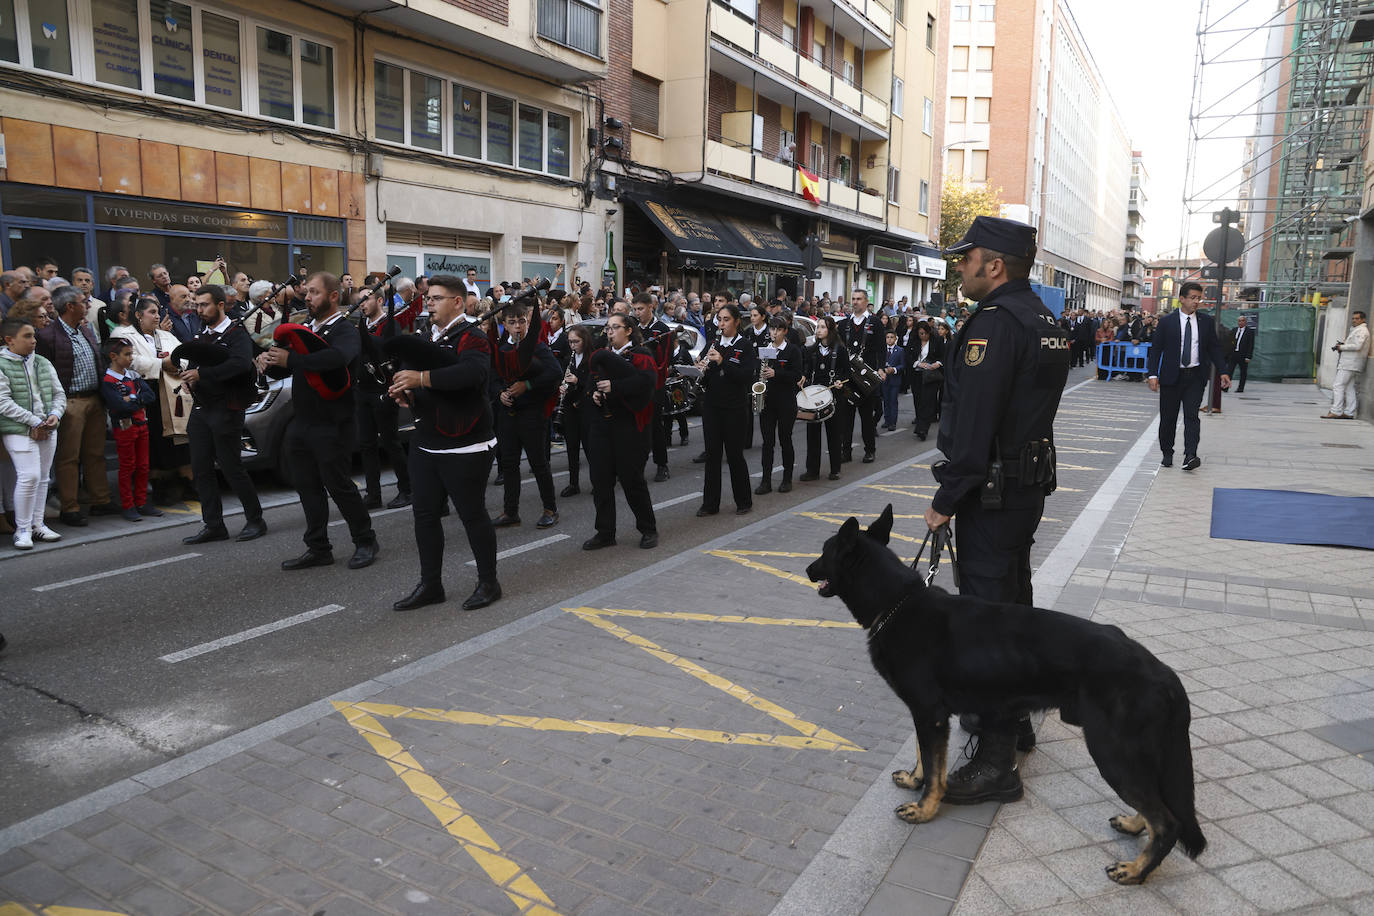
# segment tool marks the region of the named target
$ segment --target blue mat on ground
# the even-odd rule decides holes
[[[1351,497],[1286,490],[1214,488],[1210,537],[1278,543],[1353,547],[1374,550],[1374,497]]]

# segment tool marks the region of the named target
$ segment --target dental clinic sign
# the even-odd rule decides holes
[[[929,249],[929,254],[893,249],[876,245],[869,245],[867,269],[892,273],[899,273],[933,279],[944,279],[946,266],[944,259],[933,249]]]

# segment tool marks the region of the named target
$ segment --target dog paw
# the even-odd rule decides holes
[[[910,790],[919,790],[923,788],[924,784],[924,779],[911,771],[905,770],[897,770],[891,774],[894,784],[900,788]]]
[[[1110,880],[1123,885],[1134,885],[1141,884],[1143,880],[1134,864],[1130,862],[1117,862],[1105,868],[1106,873]]]
[[[929,822],[934,816],[934,810],[928,810],[918,803],[906,803],[896,808],[895,813],[899,818],[906,822],[915,824]]]
[[[1117,815],[1109,818],[1109,825],[1115,830],[1124,834],[1136,836],[1143,832],[1147,825],[1142,816],[1137,815]]]

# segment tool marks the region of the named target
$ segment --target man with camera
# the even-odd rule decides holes
[[[1370,335],[1366,323],[1366,314],[1362,311],[1354,311],[1351,317],[1352,327],[1345,340],[1336,342],[1331,349],[1338,353],[1337,370],[1333,386],[1333,399],[1331,409],[1321,418],[1336,419],[1355,419],[1357,415],[1357,397],[1358,383],[1370,354]]]

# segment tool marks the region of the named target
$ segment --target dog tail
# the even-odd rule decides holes
[[[1180,825],[1179,842],[1189,857],[1195,859],[1206,849],[1207,842],[1198,823],[1194,805],[1194,776],[1189,734],[1189,705],[1180,683],[1178,692],[1182,696],[1181,703],[1174,706],[1181,714],[1174,716],[1162,761],[1161,772],[1161,789],[1164,802]]]

